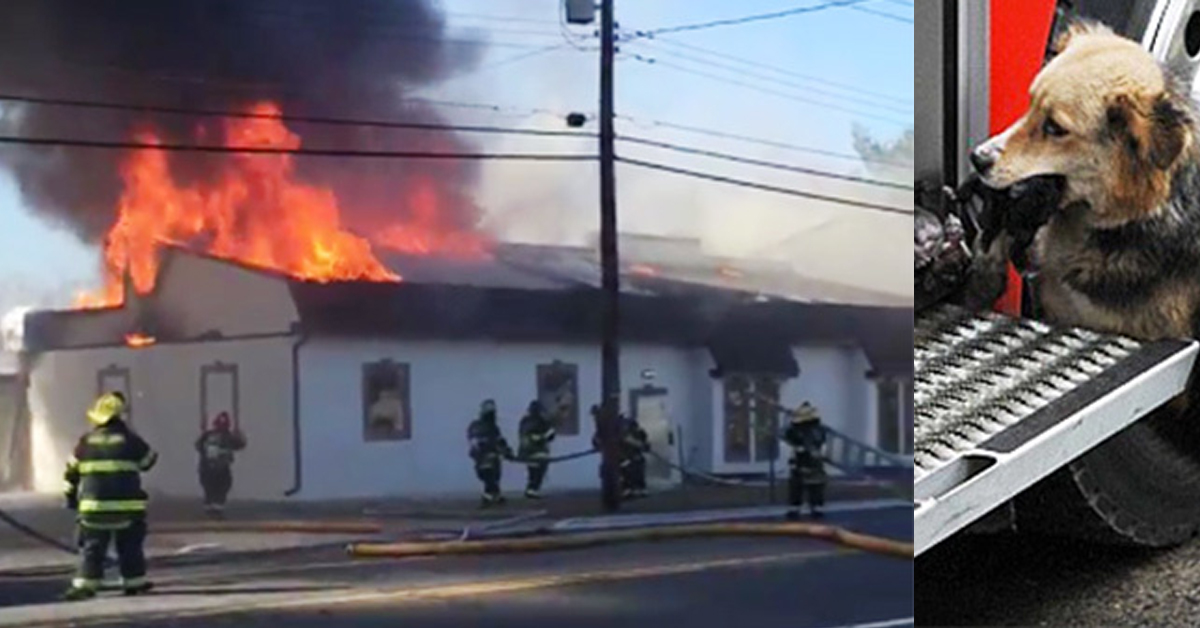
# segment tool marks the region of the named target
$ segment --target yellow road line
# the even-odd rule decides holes
[[[110,624],[116,621],[153,621],[159,618],[188,618],[355,604],[416,602],[488,595],[607,582],[614,582],[701,572],[714,569],[743,567],[791,561],[799,562],[859,553],[855,550],[838,549],[814,552],[798,552],[644,567],[613,569],[561,575],[488,580],[456,584],[354,592],[350,590],[326,594],[307,592],[301,597],[291,597],[274,600],[240,603],[231,601],[215,607],[171,610],[154,609],[151,613],[140,613],[127,605],[119,617],[88,617],[76,619],[76,625]],[[170,596],[170,590],[163,590],[159,596]],[[230,595],[244,595],[233,591]]]

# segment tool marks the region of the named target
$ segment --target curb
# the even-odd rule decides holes
[[[557,532],[576,532],[599,531],[679,525],[746,521],[783,518],[790,506],[758,506],[754,507],[686,511],[671,513],[638,513],[567,518],[555,522],[550,528]],[[908,502],[889,499],[869,500],[871,501],[855,500],[831,503],[824,508],[827,514],[849,513],[883,509],[908,507]]]
[[[239,532],[337,534],[377,534],[383,531],[382,524],[372,521],[321,521],[278,520],[274,521],[212,521],[188,523],[165,523],[154,526],[152,532],[160,534],[170,534],[204,532]]]
[[[340,540],[308,545],[247,550],[203,552],[183,554],[169,554],[147,557],[147,561],[149,569],[193,566],[232,560],[244,560],[254,558],[267,558],[279,555],[303,552],[327,550],[346,547],[346,541]],[[0,570],[0,578],[33,578],[71,575],[77,567],[73,564],[35,566],[23,569]]]
[[[835,526],[805,523],[719,523],[713,524],[667,526],[630,530],[531,538],[525,538],[459,542],[454,541],[418,543],[381,543],[373,542],[353,543],[346,546],[346,552],[351,556],[363,558],[385,557],[390,558],[425,556],[536,552],[585,548],[622,543],[704,537],[739,536],[763,536],[813,538],[827,541],[862,551],[911,560],[914,556],[914,544],[852,532]]]

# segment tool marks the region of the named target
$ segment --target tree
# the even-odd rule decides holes
[[[906,168],[911,169],[914,163],[914,128],[908,128],[901,136],[889,142],[880,141],[872,137],[866,127],[856,124],[852,127],[853,145],[856,151],[863,159],[867,170],[874,175],[880,175],[890,179],[895,178],[899,170]]]

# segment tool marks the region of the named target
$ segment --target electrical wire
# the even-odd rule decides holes
[[[723,26],[738,25],[758,21],[770,20],[802,14],[817,12],[832,8],[846,7],[864,2],[865,0],[834,0],[817,5],[813,5],[769,13],[747,16],[739,18],[724,19],[700,23],[653,29],[645,32],[652,35],[668,33],[693,31]]]
[[[848,8],[861,12],[909,24],[915,23],[913,19],[861,6],[852,6]]]
[[[37,105],[70,107],[204,117],[274,120],[285,123],[303,123],[333,126],[347,126],[415,130],[427,130],[560,137],[595,137],[595,134],[572,131],[563,131],[539,129],[526,129],[481,125],[458,125],[358,119],[218,110],[151,105],[131,104],[97,101],[26,96],[0,93],[0,102],[12,102]]]
[[[804,146],[710,129],[657,120],[636,118],[617,113],[616,119],[627,121],[643,128],[648,126],[665,128],[725,139],[735,140],[753,144],[794,151],[815,154],[833,158],[849,160],[903,169],[911,169],[913,164],[909,163],[868,158],[858,155]]]
[[[726,153],[643,138],[619,135],[616,140],[670,150],[677,152],[726,160],[734,162],[793,172],[802,174],[902,190],[912,190],[915,186],[850,175],[846,175],[781,163],[738,156]]]
[[[880,103],[875,99],[870,99],[832,92],[796,82],[782,79],[765,74],[755,72],[726,63],[722,63],[683,53],[666,50],[647,40],[636,40],[634,44],[649,48],[661,54],[671,55],[687,61],[734,72],[742,76],[756,78],[785,87],[801,90],[805,92],[842,100],[901,114],[912,116],[913,112],[911,105],[906,108]]]
[[[594,155],[576,154],[526,153],[464,153],[409,151],[375,151],[336,149],[290,148],[248,146],[227,146],[114,141],[102,141],[60,138],[39,138],[0,136],[0,144],[31,146],[53,146],[98,149],[119,149],[228,154],[255,154],[387,159],[428,159],[433,160],[450,159],[473,160],[546,161],[594,161],[598,158]]]
[[[286,123],[307,123],[325,125],[373,127],[400,129],[508,134],[555,137],[594,138],[594,133],[472,125],[455,125],[322,117],[295,115],[228,111],[116,103],[97,101],[0,94],[0,102],[15,102],[27,104],[120,110],[194,116],[276,120]],[[908,189],[912,187],[777,163],[741,157],[725,153],[638,137],[621,135],[620,140],[666,149],[808,174]],[[723,138],[734,139],[802,152],[808,152],[858,161],[867,161],[858,156],[764,140],[659,121],[651,121],[654,126],[684,130]],[[477,107],[499,112],[499,106],[449,101],[432,101],[437,104]],[[531,113],[560,116],[564,114],[537,109]],[[886,165],[905,166],[897,163],[878,162]],[[618,116],[623,119],[641,122],[624,116]]]
[[[810,99],[798,95],[766,88],[759,85],[697,70],[665,61],[636,54],[629,54],[628,57],[649,65],[657,65],[673,69],[677,71],[707,78],[724,83],[741,86],[750,89],[794,101],[837,111],[847,114],[901,126],[912,125],[911,121],[902,121],[888,117],[837,106],[833,104]]]
[[[658,163],[622,157],[616,157],[618,162],[660,171],[748,188],[851,206],[910,217],[914,215],[914,211],[891,206],[820,194],[794,189],[760,183]]]
[[[911,98],[905,99],[894,95],[881,93],[856,86],[827,79],[736,56],[668,38],[650,36],[646,38],[657,44],[680,48],[746,65],[750,67],[755,67],[792,77],[815,82],[846,91],[873,97],[883,100],[906,105],[911,112],[913,102]]]

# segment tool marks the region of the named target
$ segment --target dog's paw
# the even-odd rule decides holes
[[[963,293],[963,305],[969,309],[977,311],[988,309],[1002,296],[1007,286],[1007,273],[1008,253],[1013,245],[1011,237],[1006,233],[1000,233],[985,251],[980,251],[972,260]]]

